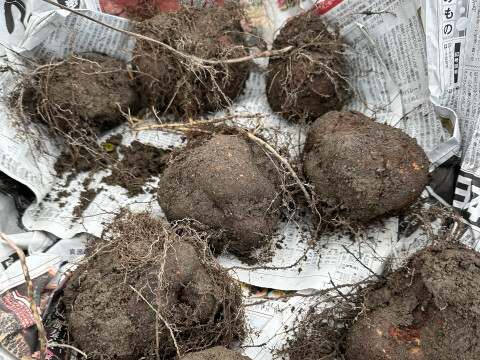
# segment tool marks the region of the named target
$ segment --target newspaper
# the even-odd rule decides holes
[[[219,258],[220,265],[230,270],[231,275],[241,281],[255,286],[287,290],[324,289],[332,287],[332,283],[339,285],[356,283],[369,277],[373,274],[382,274],[386,261],[397,241],[398,220],[396,217],[371,226],[370,231],[358,235],[361,240],[353,242],[349,236],[337,234],[322,237],[316,240],[316,244],[309,248],[309,233],[302,231],[301,226],[292,221],[288,223],[282,223],[279,232],[282,236],[275,238],[275,250],[272,260],[266,265],[272,269],[260,269],[255,265],[251,266],[252,270],[232,255],[224,255]],[[298,262],[305,255],[307,260]]]
[[[453,207],[459,211],[469,228],[462,241],[480,251],[480,211],[478,207],[480,190],[480,164],[478,157],[480,148],[478,142],[480,125],[479,121],[480,109],[478,105],[480,97],[480,54],[477,41],[480,30],[479,23],[480,16],[477,1],[463,0],[454,2],[448,1],[427,1],[426,12],[426,35],[428,40],[427,53],[429,60],[429,85],[432,101],[445,107],[449,108],[457,114],[463,147],[463,152],[458,162],[461,166],[456,179]]]
[[[149,210],[158,217],[163,215],[156,199],[156,186],[158,179],[152,179],[146,186],[153,191],[147,191],[135,197],[127,197],[127,191],[119,186],[107,186],[101,182],[104,176],[110,175],[111,170],[97,171],[93,176],[87,172],[78,174],[71,182],[67,183],[68,173],[57,179],[49,193],[50,197],[39,203],[32,204],[26,211],[23,217],[23,223],[29,230],[42,230],[50,232],[60,238],[69,238],[82,233],[92,234],[98,237],[102,234],[104,226],[109,224],[118,213],[122,207],[130,207],[136,211]],[[153,130],[149,131],[143,131],[137,134],[124,125],[101,137],[100,142],[104,142],[113,135],[122,133],[122,144],[128,146],[134,140],[163,148],[183,146],[183,142],[180,136]],[[73,209],[80,203],[83,190],[95,189],[99,192],[85,210],[79,219],[75,214]],[[82,184],[87,177],[92,177],[88,189],[84,189]],[[59,193],[65,191],[69,193],[68,198],[57,199],[61,198]]]
[[[477,195],[480,191],[476,176],[476,135],[480,113],[475,106],[464,106],[476,102],[478,73],[475,64],[475,38],[477,10],[472,1],[465,0],[466,7],[456,2],[453,19],[443,19],[449,1],[377,0],[368,3],[355,0],[327,0],[317,3],[311,0],[301,2],[279,1],[250,2],[248,9],[251,25],[270,44],[279,28],[291,17],[305,10],[313,9],[333,30],[338,29],[347,46],[345,55],[350,65],[353,93],[345,108],[359,110],[376,119],[400,128],[417,140],[427,153],[434,168],[450,168],[462,157],[462,172],[458,179],[454,204],[473,225],[480,217],[476,215]],[[33,147],[25,145],[14,126],[14,115],[0,102],[0,170],[31,189],[37,199],[23,215],[23,226],[34,232],[19,237],[36,245],[30,249],[29,264],[36,277],[59,271],[61,261],[73,262],[84,253],[86,234],[100,236],[104,227],[122,206],[130,206],[136,209],[149,209],[161,217],[155,193],[145,194],[133,199],[128,198],[123,189],[105,186],[85,211],[81,219],[74,218],[72,212],[83,190],[80,186],[86,174],[80,174],[65,190],[65,178],[57,178],[50,170],[59,151],[54,144],[47,144],[50,156],[42,156]],[[398,242],[398,218],[393,218],[374,225],[355,242],[337,234],[317,240],[317,247],[308,248],[308,233],[296,221],[282,223],[273,244],[275,252],[268,266],[277,270],[250,269],[231,256],[221,256],[220,261],[238,280],[258,286],[285,290],[324,289],[334,284],[349,284],[382,272],[391,253],[400,258],[401,249],[417,250],[412,237]],[[135,39],[43,2],[22,0],[9,7],[14,20],[0,17],[1,60],[21,66],[23,60],[18,54],[36,59],[66,56],[72,52],[98,51],[128,62]],[[265,77],[261,69],[266,67],[268,59],[259,59],[249,78],[245,91],[228,112],[268,114],[262,134],[270,138],[276,150],[288,143],[289,154],[293,157],[301,153],[305,134],[298,127],[272,113],[265,95]],[[283,341],[282,329],[300,315],[291,309],[302,299],[293,297],[288,303],[266,305],[263,309],[253,307],[248,315],[253,326],[260,330],[253,344],[269,344],[250,348],[245,352],[254,359],[272,359],[272,349]],[[85,0],[68,2],[73,6],[102,21],[124,29],[131,29],[131,23],[121,17],[100,13],[99,11],[115,13],[114,1]],[[126,125],[104,136],[122,132],[124,145],[135,139],[160,147],[182,146],[181,139],[170,134],[152,131],[135,134]],[[8,266],[0,272],[1,296],[21,285],[21,272],[11,250],[2,246],[0,256]],[[430,194],[445,202],[445,194],[453,190],[453,183],[445,184],[439,178],[438,185],[428,187]],[[1,93],[4,97],[13,89],[16,79],[9,72],[0,74]],[[61,189],[70,192],[69,204],[62,208],[52,200]],[[442,36],[441,27],[454,24],[457,31],[452,37]],[[91,187],[98,187],[103,173],[94,176]],[[455,50],[457,43],[468,50],[458,57]],[[245,127],[255,127],[255,122],[242,122]],[[153,179],[147,186],[154,188],[158,179]],[[292,265],[305,254],[308,259]],[[461,154],[462,142],[466,150]],[[223,112],[211,116],[222,116]]]
[[[409,53],[413,56],[403,56],[406,62],[400,67],[395,67],[391,55],[395,46],[397,54],[405,53],[401,45],[407,40],[425,45],[425,41],[420,35],[423,31],[415,4],[407,1],[385,2],[376,5],[371,10],[382,9],[387,13],[374,16],[351,16],[365,8],[353,1],[344,0],[323,15],[326,21],[333,19],[346,19],[342,24],[346,29],[342,34],[353,49],[347,56],[355,69],[365,72],[367,76],[353,76],[356,82],[355,95],[345,108],[361,110],[368,114],[374,115],[378,120],[397,125],[416,138],[432,157],[434,161],[445,160],[445,154],[455,153],[458,144],[452,139],[436,112],[436,108],[428,102],[427,89],[425,72],[418,69],[426,69],[425,52],[414,49]],[[51,21],[42,21],[43,27],[54,29],[50,34],[35,25],[27,26],[26,34],[34,34],[13,47],[19,51],[24,49],[24,53],[34,57],[55,56],[61,57],[72,51],[96,51],[105,52],[122,59],[127,59],[133,44],[133,40],[120,33],[113,31],[73,14],[64,15],[64,10],[50,10],[56,15],[50,17]],[[70,237],[80,232],[88,232],[98,236],[101,232],[101,226],[97,220],[96,213],[86,213],[85,223],[74,227],[72,216],[59,214],[52,205],[41,211],[33,205],[25,214],[24,223],[30,230],[42,230],[50,232],[60,237]],[[51,189],[56,180],[52,174],[45,169],[51,168],[53,159],[46,160],[44,166],[36,169],[38,161],[27,168],[30,176],[23,176],[14,173],[13,169],[17,170],[29,162],[22,160],[39,158],[36,153],[17,154],[5,172],[33,189],[40,203]],[[236,107],[242,106],[249,110],[268,112],[272,121],[283,122],[270,112],[265,96],[251,96],[257,88],[251,90],[247,88],[248,98],[244,98]],[[129,27],[127,20],[109,15],[87,12],[95,17],[118,26]],[[98,206],[97,211],[105,211],[104,205],[108,202],[106,195],[102,192],[96,202]],[[409,33],[408,38],[403,39],[399,34],[403,25],[401,19],[408,19],[409,30],[401,33]],[[263,83],[262,75],[257,73],[251,76],[249,84]],[[400,70],[411,66],[418,71],[407,76]],[[11,116],[3,107],[5,123],[12,124]],[[414,89],[421,89],[414,102],[411,94]],[[296,7],[293,11],[281,12],[291,15],[302,10]],[[15,134],[5,132],[10,140],[16,138]],[[147,203],[152,199],[142,198],[137,201]],[[317,12],[322,13],[326,9],[317,7]],[[345,8],[350,9],[349,16],[345,15]],[[378,22],[382,25],[382,31],[378,31]],[[381,19],[388,16],[388,22]],[[302,151],[299,145],[296,151]],[[398,15],[391,15],[394,10]],[[125,202],[117,201],[124,206]],[[77,29],[85,29],[80,33]],[[98,37],[100,41],[92,41]]]

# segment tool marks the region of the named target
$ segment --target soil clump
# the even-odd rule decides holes
[[[63,298],[66,308],[69,331],[76,345],[93,359],[175,359],[178,351],[182,355],[187,352],[204,350],[208,346],[230,346],[232,342],[241,340],[245,331],[240,288],[219,265],[205,242],[189,227],[178,224],[170,229],[163,227],[161,221],[153,219],[149,213],[133,213],[125,212],[107,230],[109,241],[100,240],[88,250],[87,258],[73,273],[65,289]]]
[[[134,140],[129,146],[120,146],[119,150],[123,157],[112,170],[112,174],[102,180],[108,185],[118,185],[126,189],[129,197],[135,196],[144,192],[143,187],[147,181],[153,177],[158,177],[164,170],[170,158],[170,154],[171,150],[163,149]]]
[[[308,132],[305,147],[303,171],[309,182],[314,185],[320,202],[325,209],[329,209],[349,220],[366,223],[383,216],[397,213],[413,204],[425,187],[428,179],[429,161],[425,153],[415,140],[400,130],[374,121],[361,113],[353,111],[332,111],[322,116],[314,122]]]
[[[169,161],[171,150],[160,148],[134,140],[129,146],[122,145],[122,134],[117,134],[109,138],[102,146],[98,145],[98,150],[103,155],[99,157],[83,148],[76,155],[66,152],[61,154],[54,166],[58,175],[73,170],[67,177],[67,185],[80,172],[89,172],[93,175],[97,171],[111,169],[111,174],[103,177],[102,182],[112,186],[118,185],[127,190],[127,196],[132,197],[145,192],[144,187],[147,182],[162,173]],[[88,188],[92,178],[88,176],[82,185],[86,188],[80,195],[80,204],[75,207],[74,214],[78,219],[99,191]],[[60,201],[63,196],[59,193],[56,201]],[[121,154],[123,159],[118,161]],[[65,192],[61,192],[65,195],[70,195]]]
[[[205,225],[218,234],[212,242],[215,251],[220,252],[227,250],[238,255],[247,255],[267,244],[277,228],[280,215],[281,196],[280,191],[280,174],[274,163],[261,147],[241,136],[215,135],[197,146],[180,153],[168,166],[160,179],[158,187],[158,201],[168,220],[193,219],[192,227]]]
[[[479,359],[480,352],[480,257],[477,252],[455,243],[443,243],[425,249],[411,257],[407,264],[390,275],[385,282],[367,295],[365,300],[366,316],[353,325],[348,334],[345,347],[347,359],[363,360],[402,359],[436,359],[443,360],[460,358],[465,359]]]
[[[292,51],[269,59],[266,83],[266,93],[272,110],[293,121],[308,120],[313,120],[331,110],[340,110],[347,97],[349,89],[345,64],[342,58],[343,45],[338,36],[328,31],[318,15],[312,12],[305,12],[293,18],[285,24],[273,43],[273,49],[279,50],[291,46],[295,47]]]
[[[80,218],[91,202],[96,196],[98,194],[98,190],[94,189],[86,189],[79,194],[80,201],[78,205],[74,207],[73,212],[73,213],[76,218]]]
[[[223,347],[216,347],[199,352],[187,354],[187,355],[181,358],[181,360],[248,360],[251,358],[244,356],[233,350],[227,349]]]
[[[137,40],[132,62],[135,69],[135,77],[140,90],[149,100],[152,105],[165,112],[172,112],[177,120],[195,119],[198,114],[218,109],[223,106],[228,106],[240,94],[249,75],[251,65],[249,61],[218,65],[199,64],[181,57],[162,47],[144,40]],[[250,55],[249,54],[241,25],[243,14],[240,7],[226,6],[217,6],[209,8],[195,9],[183,7],[178,10],[169,10],[160,12],[153,17],[136,23],[136,32],[162,42],[182,52],[204,59],[217,59],[221,61]]]
[[[115,163],[118,159],[118,151],[107,152],[103,147],[96,143],[92,143],[91,147],[83,146],[78,148],[73,152],[69,150],[62,152],[55,162],[54,166],[57,176],[61,176],[65,173],[71,172],[67,177],[67,185],[75,177],[77,173],[84,172],[94,172],[102,170]]]
[[[95,137],[104,131],[115,127],[124,121],[120,109],[124,112],[135,112],[139,105],[139,98],[131,83],[126,66],[111,57],[102,55],[96,56],[85,56],[73,55],[63,60],[57,60],[41,67],[41,70],[34,71],[28,83],[24,84],[23,101],[24,108],[35,122],[47,124],[50,133],[60,138],[60,142],[72,145],[84,143],[90,137]]]

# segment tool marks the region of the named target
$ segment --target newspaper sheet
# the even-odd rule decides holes
[[[252,270],[233,256],[224,255],[218,259],[221,265],[230,270],[231,275],[243,282],[257,286],[282,290],[324,289],[332,287],[332,282],[343,285],[360,281],[375,274],[381,274],[384,268],[385,262],[392,250],[397,240],[398,218],[392,218],[381,223],[376,223],[371,227],[371,231],[360,235],[361,241],[352,242],[349,236],[344,236],[337,234],[317,239],[315,245],[310,248],[308,233],[302,231],[301,227],[293,222],[281,224],[280,233],[282,237],[277,237],[275,244],[275,250],[272,260],[266,265],[272,269],[258,269],[258,266],[251,266]],[[298,262],[305,255],[307,260]]]
[[[453,202],[454,208],[458,210],[469,227],[463,239],[465,243],[480,251],[480,211],[478,207],[479,202],[480,176],[479,148],[480,110],[479,106],[480,94],[480,51],[478,45],[478,37],[480,33],[478,2],[471,0],[453,1],[427,1],[426,12],[426,35],[428,40],[427,53],[429,60],[429,84],[432,101],[453,110],[458,116],[462,138],[463,150],[460,170],[458,174]]]
[[[248,323],[254,331],[252,333],[251,338],[244,342],[244,346],[243,353],[248,356],[253,360],[270,360],[274,358],[273,354],[275,350],[279,351],[285,343],[285,327],[289,328],[293,325],[294,321],[298,321],[301,317],[302,312],[306,310],[313,299],[306,299],[302,297],[296,296],[285,302],[271,300],[264,304],[256,304],[254,299],[246,301],[246,308]],[[257,320],[262,318],[266,320],[262,322]]]
[[[434,154],[439,146],[457,146],[435,112],[435,107],[428,102],[425,69],[425,53],[416,48],[409,52],[412,56],[402,56],[401,59],[406,61],[401,67],[392,61],[393,48],[397,49],[396,54],[405,54],[404,42],[420,43],[420,49],[426,41],[420,36],[423,32],[416,6],[410,2],[401,1],[385,4],[378,4],[373,9],[386,9],[384,14],[369,17],[352,15],[364,9],[355,2],[346,0],[326,12],[324,8],[317,7],[317,11],[324,14],[326,20],[346,18],[343,24],[345,41],[352,45],[352,51],[347,55],[354,68],[369,75],[352,77],[357,81],[355,88],[357,96],[353,96],[347,108],[362,110],[376,116],[379,121],[384,121],[401,127],[419,140],[420,144],[430,153]],[[119,58],[126,59],[133,44],[133,40],[117,32],[111,31],[73,14],[59,17],[53,17],[51,22],[42,21],[45,28],[51,26],[54,31],[49,33],[43,32],[36,26],[28,27],[26,32],[39,36],[29,36],[30,40],[22,41],[15,47],[34,57],[42,57],[55,55],[61,57],[72,51],[99,51],[109,53]],[[46,207],[43,212],[36,209],[34,204],[25,214],[24,223],[30,230],[43,230],[48,231],[60,237],[70,237],[80,232],[87,232],[98,235],[102,232],[95,213],[87,213],[85,223],[73,227],[72,217],[67,214],[61,215],[51,207]],[[264,83],[263,75],[258,73],[251,76],[249,84],[258,88],[246,91],[250,96],[240,100],[235,109],[243,108],[251,111],[268,113],[272,121],[282,122],[269,109],[265,96],[257,93],[262,91],[258,85]],[[50,190],[55,180],[52,174],[42,181],[36,179],[49,171],[33,171],[32,165],[28,170],[35,174],[34,178],[10,175],[31,187],[36,186],[37,197],[40,202]],[[128,22],[120,18],[96,13],[94,16],[117,26],[128,27]],[[95,201],[98,205],[97,212],[107,212],[104,205],[108,203],[108,196],[102,193]],[[18,159],[36,158],[33,153],[16,155]],[[404,24],[400,19],[407,19],[408,31],[403,31]],[[416,70],[407,76],[403,70],[409,68]],[[143,198],[137,201],[146,203],[152,200]],[[350,9],[349,16],[345,16],[345,7]],[[286,13],[292,14],[302,9],[298,8]],[[1,119],[9,119],[9,114],[5,114]],[[401,34],[410,34],[403,40]],[[411,93],[416,91],[417,97],[412,97]],[[387,23],[390,30],[383,30]],[[258,96],[251,97],[255,90]],[[389,17],[388,21],[381,20],[385,17]],[[372,109],[373,104],[381,105]],[[380,23],[382,31],[377,31]],[[60,14],[65,11],[53,11]],[[404,113],[408,113],[407,117],[402,117]],[[39,188],[39,182],[45,185]],[[12,133],[9,138],[16,138]],[[297,151],[302,150],[299,144]],[[16,170],[18,166],[10,166]],[[78,28],[86,31],[79,32]],[[92,41],[97,38],[101,41]],[[40,42],[42,35],[44,41]]]
[[[439,62],[453,56],[450,65],[455,80],[455,53],[442,53],[445,40],[439,31],[440,17],[444,12],[443,4],[427,1],[424,24],[418,11],[423,2],[408,0],[377,0],[369,3],[352,0],[326,0],[321,2],[266,1],[250,5],[249,13],[260,34],[268,41],[272,41],[276,32],[287,19],[304,10],[312,8],[333,28],[340,28],[340,34],[349,46],[346,55],[352,67],[354,94],[345,108],[360,110],[380,121],[399,127],[416,139],[427,152],[433,165],[441,165],[460,155],[460,130],[466,129],[472,139],[476,134],[478,118],[474,108],[458,110],[463,100],[474,100],[476,81],[473,56],[469,68],[457,77],[463,81],[458,89],[451,89],[462,101],[443,94],[448,82],[441,83],[439,91],[434,89],[435,79],[449,78]],[[40,253],[29,256],[29,262],[36,277],[57,271],[61,261],[73,261],[83,254],[86,233],[100,236],[104,226],[122,205],[140,209],[149,208],[158,214],[162,214],[153,194],[129,200],[121,189],[105,187],[90,204],[80,220],[73,217],[71,210],[78,203],[84,174],[80,174],[67,190],[71,192],[70,203],[63,209],[45,199],[48,193],[52,199],[64,184],[64,179],[57,179],[50,171],[56,156],[43,158],[19,139],[18,132],[12,125],[12,115],[4,104],[0,104],[0,170],[29,187],[38,199],[25,213],[22,223],[37,236],[40,252],[52,239],[46,232],[65,239],[55,243],[46,254]],[[288,290],[329,287],[332,280],[335,284],[355,282],[382,271],[389,254],[405,247],[396,247],[398,220],[394,218],[385,221],[364,234],[362,241],[355,242],[337,235],[318,240],[326,246],[316,252],[306,248],[305,231],[293,221],[281,225],[280,233],[276,241],[283,249],[276,249],[270,265],[278,270],[250,270],[232,257],[224,256],[220,260],[238,278],[253,285]],[[11,7],[14,31],[6,33],[12,22],[6,18],[0,20],[0,41],[7,49],[1,55],[13,63],[21,63],[16,52],[34,58],[64,57],[71,52],[94,51],[106,53],[122,60],[128,60],[134,43],[131,38],[44,3],[21,0],[25,8]],[[265,59],[257,61],[259,68],[250,75],[245,92],[229,112],[267,113],[264,134],[274,137],[277,149],[283,143],[288,143],[292,157],[301,153],[304,133],[271,112],[264,91],[265,78],[260,69],[268,64]],[[271,350],[283,337],[281,329],[298,316],[289,305],[267,305],[263,310],[252,308],[251,323],[261,330],[254,344],[268,343],[268,346],[250,348],[247,352],[253,359],[272,359]],[[3,292],[13,291],[21,283],[21,270],[13,257],[0,275]],[[138,134],[138,140],[160,147],[181,146],[181,139],[161,133],[143,132]],[[467,215],[476,211],[477,185],[469,175],[464,177],[470,182],[467,187],[456,186],[470,196],[463,206]],[[125,19],[88,10],[89,15],[115,26],[127,29],[132,25]],[[101,1],[88,0],[75,3],[75,7],[106,11]],[[16,81],[9,73],[2,73],[0,79],[5,96]],[[137,136],[126,126],[113,131],[122,133],[126,144]],[[464,161],[465,169],[475,168],[476,144],[470,151],[470,163]],[[475,52],[474,36],[468,35],[464,46],[471,46],[471,54]],[[474,11],[470,5],[468,26],[474,27]],[[305,251],[308,259],[290,267]],[[59,154],[54,144],[50,144],[50,154]],[[99,187],[100,173],[90,186]],[[424,37],[437,39],[433,46]],[[155,187],[156,183],[153,179],[148,186]],[[301,299],[291,298],[292,305]],[[7,258],[12,252],[5,249]],[[256,125],[245,122],[247,127]]]

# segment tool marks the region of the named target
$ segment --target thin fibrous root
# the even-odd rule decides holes
[[[47,347],[61,347],[71,349],[82,355],[85,359],[89,359],[88,358],[87,354],[75,347],[71,345],[66,344],[62,344],[53,342],[49,342]]]
[[[131,128],[135,131],[150,130],[159,129],[157,130],[166,129],[188,129],[195,126],[218,123],[234,119],[266,118],[268,116],[264,114],[234,114],[219,118],[200,120],[195,121],[191,120],[189,122],[181,123],[169,123],[139,126],[136,124],[141,124],[142,120],[131,116],[124,113],[124,115],[127,119],[130,124]]]
[[[315,205],[310,195],[302,182],[296,173],[286,159],[281,156],[277,151],[266,142],[256,136],[252,133],[238,127],[234,127],[234,130],[246,136],[252,140],[266,149],[284,165],[287,169],[295,181],[302,191],[309,205],[313,208],[315,208]]]
[[[159,129],[173,129],[183,131],[187,130],[190,131],[202,131],[199,129],[193,129],[188,126],[200,125],[219,122],[237,118],[259,118],[261,117],[266,118],[267,115],[257,114],[237,114],[235,115],[231,115],[221,118],[207,120],[191,121],[190,123],[162,124],[143,126],[137,126],[134,124],[138,124],[139,120],[130,116],[126,116],[133,130],[137,131]],[[232,129],[241,134],[246,136],[253,141],[267,150],[284,165],[299,187],[312,210],[319,215],[312,197],[296,173],[287,160],[280,155],[273,147],[263,140],[253,134],[258,130],[259,126],[253,133],[239,127],[232,127]]]
[[[213,65],[229,64],[243,62],[252,60],[256,58],[277,56],[281,54],[286,53],[294,49],[294,46],[288,46],[282,49],[259,52],[245,57],[223,60],[207,59],[203,59],[191,54],[187,54],[174,48],[169,45],[149,37],[129,31],[118,28],[108,24],[75,10],[49,0],[43,0],[44,2],[68,11],[111,29],[133,37],[153,43],[154,43],[166,49],[180,57],[189,60],[195,64],[206,65],[212,66]]]
[[[148,306],[157,314],[158,318],[162,321],[169,331],[171,337],[174,343],[178,357],[181,358],[181,354],[174,334],[172,329],[166,320],[148,301],[137,289],[130,285],[130,288],[144,301],[145,301]]]

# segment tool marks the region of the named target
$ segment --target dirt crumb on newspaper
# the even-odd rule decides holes
[[[338,214],[349,220],[365,223],[386,215],[397,213],[413,204],[425,188],[428,179],[429,161],[424,151],[415,140],[399,129],[376,122],[361,113],[353,111],[332,111],[322,116],[313,123],[307,135],[303,170],[306,177],[314,186],[320,202],[325,209],[333,209]]]
[[[347,98],[349,87],[347,80],[346,66],[342,58],[343,44],[336,34],[329,32],[317,14],[310,12],[304,12],[287,22],[274,41],[273,48],[279,50],[291,46],[296,47],[289,52],[269,59],[266,90],[268,100],[273,111],[281,113],[285,118],[296,121],[303,120],[313,120],[331,110],[339,110]]]
[[[233,280],[218,264],[205,241],[191,228],[178,223],[169,229],[163,227],[161,221],[153,219],[149,213],[132,213],[125,211],[114,222],[107,231],[110,239],[102,239],[88,249],[87,258],[73,273],[64,292],[63,302],[66,306],[69,331],[76,345],[94,359],[175,359],[178,351],[182,356],[188,352],[204,350],[208,346],[231,346],[232,342],[241,340],[245,332],[244,319],[240,287]]]
[[[136,79],[141,92],[149,99],[152,105],[163,111],[173,113],[177,119],[187,120],[194,119],[202,113],[230,105],[242,91],[250,70],[251,62],[247,61],[218,65],[202,64],[192,57],[196,57],[209,60],[214,59],[221,61],[248,56],[249,54],[241,25],[244,15],[240,7],[231,5],[197,9],[184,7],[174,11],[163,11],[151,18],[137,23],[136,32],[162,42],[184,53],[193,55],[187,59],[165,48],[144,40],[137,40],[132,62],[134,66]]]
[[[216,347],[199,352],[191,353],[181,358],[181,360],[248,360],[251,358],[244,356],[233,350],[228,349],[218,346]]]
[[[346,341],[346,357],[351,360],[396,359],[400,360],[415,359],[436,359],[443,360],[460,358],[471,360],[478,359],[480,352],[480,258],[477,252],[455,243],[444,243],[424,249],[411,257],[407,264],[390,275],[385,282],[366,296],[365,307],[367,313],[351,329]]]
[[[74,209],[74,215],[80,219],[83,213],[100,190],[89,188],[92,177],[96,172],[109,169],[112,173],[103,177],[101,181],[106,185],[119,186],[125,189],[129,198],[150,191],[156,191],[152,188],[145,187],[148,181],[160,176],[169,161],[171,150],[160,148],[134,140],[129,146],[122,145],[122,134],[116,134],[107,139],[99,148],[103,155],[101,159],[84,149],[80,152],[81,157],[76,159],[65,153],[58,158],[55,164],[55,168],[59,174],[70,171],[67,177],[67,184],[80,172],[89,172],[91,176],[87,177],[83,183],[84,189],[80,195],[80,202]],[[54,201],[61,202],[65,201],[64,197],[68,197],[70,194],[62,190]]]
[[[131,197],[143,193],[144,191],[143,187],[148,180],[159,176],[163,171],[170,158],[170,154],[171,150],[158,148],[157,147],[134,140],[129,146],[120,145],[119,152],[123,155],[122,159],[118,162],[112,170],[112,174],[102,180],[108,185],[117,185],[122,187],[127,190],[127,195]]]
[[[184,219],[193,219],[205,226],[218,235],[213,239],[213,246],[218,253],[227,250],[238,255],[248,255],[267,244],[276,230],[280,216],[279,208],[281,204],[280,183],[280,173],[272,160],[261,147],[241,136],[216,135],[197,146],[182,152],[169,164],[160,180],[158,188],[158,200],[169,221]],[[193,226],[200,226],[195,221]]]

